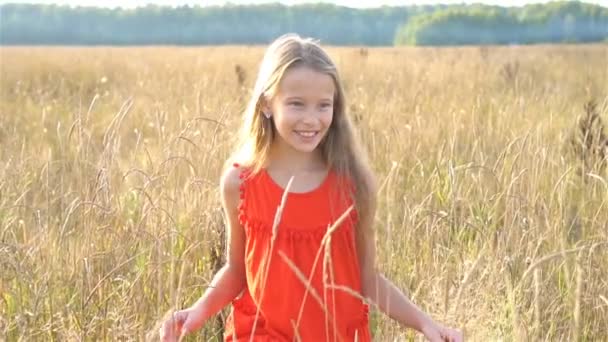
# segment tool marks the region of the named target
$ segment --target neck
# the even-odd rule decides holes
[[[318,148],[311,152],[304,152],[298,151],[285,144],[279,142],[275,142],[270,150],[269,162],[268,163],[267,168],[279,169],[287,171],[293,174],[304,171],[313,171],[326,168],[326,164],[323,160],[320,150]]]

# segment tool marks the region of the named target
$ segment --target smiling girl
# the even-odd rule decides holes
[[[175,312],[162,326],[161,339],[168,341],[197,330],[213,315],[231,302],[232,310],[226,324],[225,341],[370,341],[372,337],[369,326],[368,302],[376,304],[380,310],[403,325],[421,331],[430,341],[463,341],[461,332],[440,325],[419,309],[394,285],[377,271],[373,224],[376,207],[376,182],[359,143],[355,138],[353,126],[346,112],[344,94],[337,68],[326,52],[314,41],[291,34],[280,37],[270,45],[264,57],[251,99],[244,115],[241,144],[230,159],[221,178],[221,192],[228,230],[227,263],[215,276],[209,288],[200,299],[189,308]],[[282,210],[274,221],[278,207]]]

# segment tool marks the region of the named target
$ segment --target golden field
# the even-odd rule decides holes
[[[589,45],[438,48],[329,48],[344,80],[349,110],[356,124],[382,186],[376,222],[380,269],[437,320],[463,328],[468,341],[608,340],[608,126],[608,96],[608,45]],[[0,47],[0,341],[137,340],[154,339],[155,326],[171,307],[187,307],[200,296],[222,263],[224,230],[218,187],[221,168],[235,142],[237,129],[264,47],[190,47]],[[371,324],[378,342],[422,339],[374,311]],[[188,340],[215,341],[222,334],[220,317]]]

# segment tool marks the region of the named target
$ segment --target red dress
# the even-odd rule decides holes
[[[247,286],[242,295],[232,302],[232,311],[226,322],[225,341],[250,341],[251,331],[255,329],[253,341],[371,341],[367,306],[357,294],[361,294],[361,282],[354,232],[357,216],[354,210],[331,235],[329,250],[324,245],[318,257],[322,240],[330,225],[338,219],[351,205],[352,201],[338,192],[338,175],[330,171],[319,187],[309,192],[288,194],[271,254],[272,224],[284,190],[263,170],[255,174],[241,167],[241,198],[239,208],[239,220],[246,233],[246,243],[245,258]],[[264,278],[265,266],[270,260],[265,283]],[[259,316],[254,326],[258,305],[260,309]],[[294,269],[294,264],[301,273],[299,278]],[[291,267],[286,259],[292,262]]]

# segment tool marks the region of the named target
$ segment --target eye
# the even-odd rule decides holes
[[[289,107],[290,106],[294,106],[299,107],[303,106],[303,102],[299,101],[292,101],[288,102]]]
[[[320,105],[321,109],[328,109],[332,107],[332,104],[330,103],[323,103]]]

